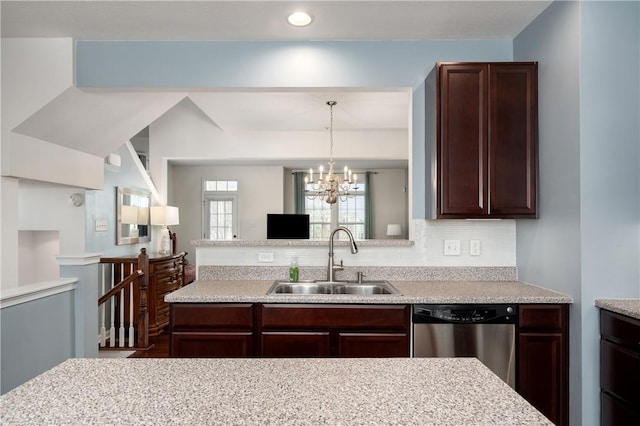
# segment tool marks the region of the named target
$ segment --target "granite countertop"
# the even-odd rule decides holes
[[[604,309],[624,315],[637,319],[640,319],[640,299],[634,298],[627,299],[595,299],[595,306]]]
[[[230,424],[263,425],[371,424],[506,425],[552,425],[546,418],[475,358],[297,359],[70,359],[0,397],[0,424],[129,424],[162,425],[171,424],[194,425]]]
[[[368,303],[372,304],[465,303],[572,303],[572,298],[564,294],[517,281],[489,281],[485,282],[473,281],[394,281],[390,282],[403,294],[397,295],[293,295],[280,294],[267,295],[268,288],[273,284],[273,280],[199,280],[165,296],[165,301],[172,303]]]

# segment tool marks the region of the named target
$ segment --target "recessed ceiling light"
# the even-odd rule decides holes
[[[288,17],[288,22],[292,25],[300,27],[309,25],[312,21],[312,17],[308,13],[299,11],[291,13]]]

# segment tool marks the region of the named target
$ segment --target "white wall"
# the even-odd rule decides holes
[[[59,278],[59,267],[56,258],[60,253],[60,247],[59,232],[55,231],[19,231],[19,285],[24,285],[48,281],[53,281]]]
[[[70,195],[74,193],[81,193],[84,197],[84,191],[76,188],[62,187],[49,184],[29,181],[21,181],[19,196],[19,229],[29,231],[58,231],[60,238],[60,254],[72,254],[85,253],[85,237],[84,228],[86,203],[77,208],[69,202]]]
[[[27,39],[10,39],[2,38],[2,73],[1,77],[2,89],[1,93],[2,113],[2,142],[3,160],[2,167],[3,173],[9,157],[4,155],[8,147],[6,143],[10,131],[46,104],[73,84],[73,39],[59,39],[52,38],[46,39],[31,38]]]
[[[2,240],[0,267],[2,278],[0,289],[18,286],[18,180],[8,176],[5,172],[9,167],[12,159],[9,140],[10,131],[16,126],[72,84],[73,72],[73,44],[71,39],[6,39],[2,38],[0,52],[2,65],[0,99],[1,110],[0,131],[0,171],[2,175],[2,204],[0,210],[0,236]]]
[[[375,174],[370,175],[371,189],[372,219],[372,239],[388,239],[386,233],[388,224],[400,224],[402,229],[403,235],[394,238],[404,239],[408,238],[408,196],[407,169],[371,169]]]
[[[190,100],[186,98],[150,125],[150,173],[160,193],[166,197],[167,159],[218,160],[271,160],[294,159],[325,161],[328,153],[328,141],[326,131],[223,131]],[[336,144],[334,148],[334,157],[346,160],[353,159],[408,159],[409,136],[406,130],[390,131],[377,131],[347,132],[348,137],[341,137],[345,143]],[[340,132],[334,131],[334,139],[340,140]]]
[[[238,180],[238,198],[239,222],[237,238],[244,240],[266,240],[266,213],[283,213],[284,195],[283,185],[284,175],[284,168],[280,166],[171,166],[169,185],[171,189],[170,205],[178,206],[180,210],[180,225],[171,228],[177,233],[179,250],[193,253],[189,241],[202,239],[202,185],[203,179],[212,180]]]

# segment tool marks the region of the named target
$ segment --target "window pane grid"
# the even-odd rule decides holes
[[[220,200],[211,200],[209,203],[209,225],[210,223],[209,231],[210,239],[215,240],[231,240],[233,235],[233,216],[232,201]]]
[[[219,180],[205,180],[204,184],[204,188],[205,192],[238,192],[238,182],[234,180],[233,181]]]
[[[343,201],[339,200],[335,205],[335,209],[330,205],[321,199],[305,199],[305,213],[310,215],[310,239],[328,239],[333,225],[332,215],[336,215],[336,221],[338,226],[344,226],[351,230],[355,238],[360,240],[365,239],[365,196],[363,190],[364,184],[359,184],[359,191],[354,192],[352,196]],[[344,233],[338,233],[335,238],[342,239],[348,238]]]

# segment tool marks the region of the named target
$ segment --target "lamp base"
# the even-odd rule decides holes
[[[159,252],[160,255],[167,255],[171,254],[171,244],[170,231],[169,229],[166,225],[161,231],[160,249]]]

